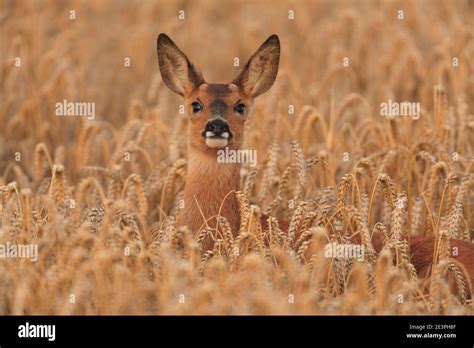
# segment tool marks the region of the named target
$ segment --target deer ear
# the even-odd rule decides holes
[[[276,78],[278,70],[280,53],[280,44],[278,36],[274,34],[268,38],[252,56],[238,76],[234,79],[233,83],[241,87],[244,93],[248,96],[253,98],[268,91],[273,84]]]
[[[204,82],[202,75],[197,71],[186,56],[174,43],[166,34],[162,33],[158,36],[157,43],[157,49],[158,61],[161,75],[164,82],[170,89],[176,93],[184,96],[192,91]]]

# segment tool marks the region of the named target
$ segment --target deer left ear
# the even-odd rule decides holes
[[[202,75],[197,71],[187,57],[166,34],[162,33],[158,36],[157,43],[157,50],[159,66],[161,75],[164,82],[172,91],[183,96],[189,93],[204,82]]]
[[[234,79],[233,83],[241,87],[244,93],[249,97],[253,98],[266,92],[271,88],[276,78],[278,70],[280,54],[280,42],[278,36],[274,34],[268,38],[252,56],[239,75]]]

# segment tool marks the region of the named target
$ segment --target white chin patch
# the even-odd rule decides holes
[[[227,138],[215,137],[206,137],[206,138],[205,142],[208,147],[213,148],[222,148],[228,145],[228,140]]]

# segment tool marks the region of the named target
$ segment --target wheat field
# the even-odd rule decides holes
[[[38,259],[0,258],[0,314],[473,314],[470,279],[462,265],[448,255],[451,237],[473,242],[474,48],[474,1],[216,1],[63,1],[5,0],[0,3],[1,52],[0,119],[0,243],[32,244],[38,246]],[[237,237],[226,231],[226,221],[219,219],[224,231],[205,231],[216,238],[213,250],[201,252],[202,234],[195,238],[187,228],[175,225],[186,176],[186,136],[187,116],[180,113],[181,100],[163,85],[156,57],[156,37],[164,31],[174,39],[210,82],[229,82],[260,43],[273,32],[281,39],[280,69],[274,87],[258,100],[246,125],[245,148],[257,149],[259,165],[242,167],[242,189],[238,194],[242,226]],[[424,235],[439,236],[430,276],[419,278],[411,263],[409,246],[403,238]],[[363,260],[328,258],[324,254],[326,244],[347,242],[353,234],[359,234],[368,252]],[[421,106],[419,118],[380,116],[380,104],[389,100],[418,102]],[[95,118],[56,116],[55,104],[64,100],[95,102]],[[371,248],[370,234],[380,234],[385,246],[378,254]],[[261,227],[259,215],[270,214],[268,228]],[[276,219],[290,221],[289,231],[282,231]]]

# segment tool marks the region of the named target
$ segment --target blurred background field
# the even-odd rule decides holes
[[[449,229],[449,238],[473,239],[472,186],[474,131],[474,1],[451,1],[68,1],[2,0],[0,7],[0,193],[0,242],[38,243],[40,261],[0,259],[0,314],[216,313],[303,314],[469,313],[473,312],[468,281],[449,259],[439,261],[435,278],[423,281],[410,274],[409,260],[390,257],[407,251],[403,243],[387,244],[386,252],[362,263],[321,260],[319,248],[330,230],[341,236],[339,242],[352,231],[367,228],[372,233],[410,235],[436,234]],[[273,89],[258,99],[247,125],[245,148],[258,149],[258,170],[245,167],[241,175],[250,215],[264,212],[289,221],[307,237],[289,246],[283,239],[266,248],[260,242],[223,240],[212,252],[203,255],[187,230],[175,227],[174,219],[186,172],[186,118],[178,112],[181,100],[162,84],[156,57],[156,38],[161,31],[167,33],[211,82],[229,82],[239,71],[233,59],[240,58],[240,67],[267,37],[276,32],[282,41],[280,71]],[[380,116],[380,104],[389,100],[420,102],[421,118]],[[95,103],[96,118],[55,116],[55,104],[64,100]],[[450,292],[445,281],[450,275],[455,279],[459,293]],[[316,253],[309,260],[302,256],[311,242]],[[252,226],[247,233],[259,236],[259,226]],[[236,246],[240,256],[230,256]]]

